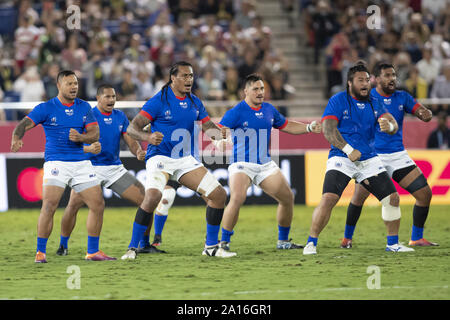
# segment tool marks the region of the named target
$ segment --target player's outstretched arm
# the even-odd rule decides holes
[[[432,111],[420,104],[419,109],[418,107],[414,113],[414,114],[417,118],[425,122],[429,122],[432,118]]]
[[[19,151],[22,147],[23,143],[22,139],[25,133],[25,132],[29,130],[35,126],[34,122],[29,119],[28,117],[24,117],[15,128],[13,131],[11,143],[11,152],[15,152]]]
[[[158,132],[151,133],[143,130],[150,122],[150,120],[140,114],[137,114],[130,124],[127,129],[127,134],[132,138],[138,141],[145,141],[151,144],[155,145],[159,145],[164,137],[162,133]]]
[[[313,121],[310,123],[305,123],[289,120],[286,126],[281,131],[291,134],[296,135],[313,132],[314,133],[321,133],[322,129],[322,128],[321,124],[315,121]]]
[[[384,113],[378,120],[380,126],[380,130],[391,135],[395,134],[398,130],[398,124],[393,116],[389,113]]]
[[[346,153],[350,161],[356,161],[360,159],[361,155],[360,151],[352,147],[345,141],[337,128],[338,122],[333,119],[325,119],[323,122],[323,132],[325,137],[331,145],[332,145]]]

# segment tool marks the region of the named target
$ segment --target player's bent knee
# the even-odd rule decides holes
[[[153,212],[157,206],[161,199],[162,195],[161,191],[157,189],[153,188],[149,188],[151,189],[147,189],[145,195],[144,199],[141,204],[142,209],[143,209],[148,212]]]
[[[227,195],[225,190],[219,183],[219,186],[218,186],[209,194],[208,199],[213,202],[215,206],[225,207],[225,201],[226,203]]]
[[[155,189],[159,190],[160,193],[164,193],[163,192],[167,183],[167,178],[163,172],[159,171],[154,171],[156,172],[151,172],[151,174],[147,174],[147,176],[145,186],[145,197],[147,197],[148,190],[151,189]]]
[[[205,175],[203,177],[198,186],[196,191],[202,195],[207,197],[220,186],[223,189],[221,185],[213,175],[208,171],[207,171]],[[225,194],[225,199],[226,197],[226,192]]]
[[[162,194],[162,198],[160,202],[159,203],[157,210],[160,215],[162,215],[167,216],[169,211],[169,210],[173,204],[174,200],[176,196],[176,190],[172,188],[168,189],[164,189],[164,190]]]
[[[392,196],[395,200],[396,195],[398,199],[398,194],[394,193],[386,197],[381,200],[382,208],[382,219],[385,221],[393,221],[397,220],[401,218],[401,211],[399,206],[399,202],[398,201],[396,206],[395,206],[391,204],[391,198]],[[397,200],[392,201],[396,203]]]

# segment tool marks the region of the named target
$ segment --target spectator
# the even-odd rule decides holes
[[[317,5],[317,11],[312,17],[312,29],[314,33],[314,63],[318,64],[320,52],[327,44],[337,29],[337,23],[334,15],[327,1],[320,0]]]
[[[427,144],[427,148],[432,149],[449,149],[450,145],[450,130],[447,125],[447,113],[443,112],[439,112],[438,117],[437,115],[438,124],[437,128],[433,131],[431,133],[428,139]]]
[[[76,73],[79,78],[82,78],[82,72],[81,72],[83,65],[87,62],[88,58],[86,50],[80,47],[79,44],[78,33],[72,33],[68,40],[67,48],[64,49],[61,54],[61,60],[63,69],[67,69],[72,70]]]
[[[417,67],[419,74],[419,76],[423,78],[427,83],[430,89],[431,89],[435,80],[439,74],[440,66],[439,61],[432,57],[432,51],[431,44],[426,44],[423,50],[423,58],[417,63]]]
[[[14,43],[15,49],[15,57],[16,63],[22,71],[24,67],[26,62],[30,57],[34,59],[38,57],[39,39],[40,32],[38,28],[33,24],[34,21],[32,15],[27,14],[19,19],[19,28],[15,32],[15,39]]]
[[[42,78],[45,90],[45,98],[43,99],[47,100],[53,97],[57,96],[58,92],[56,80],[58,74],[60,70],[59,65],[56,63],[52,63],[48,68],[46,75]]]
[[[431,98],[439,98],[437,99],[446,98],[450,98],[450,59],[443,62],[442,68],[442,75],[437,78],[433,86],[431,94]],[[447,103],[439,106],[437,110],[432,111],[436,112],[440,109],[445,110],[443,111],[449,112],[450,110]]]
[[[20,102],[34,102],[43,101],[45,96],[45,90],[44,85],[41,79],[38,71],[37,66],[33,65],[28,67],[24,73],[15,81],[13,87],[14,91],[20,94]]]
[[[242,29],[246,29],[251,27],[252,25],[252,20],[255,16],[256,15],[255,8],[255,1],[253,0],[242,0],[241,4],[240,9],[236,10],[235,19],[237,23]]]
[[[3,109],[1,107],[0,112],[0,122],[2,121],[6,121],[6,115]],[[0,102],[4,101],[3,100],[4,93],[3,92],[0,86]]]
[[[225,79],[223,83],[224,99],[230,101],[235,101],[239,100],[239,93],[238,95],[239,87],[239,77],[237,69],[233,66],[229,66],[226,70],[226,74]]]
[[[409,76],[405,81],[405,86],[409,92],[414,98],[419,99],[423,99],[427,98],[428,92],[428,86],[426,80],[420,77],[419,74],[418,70],[416,66],[411,66],[411,70],[410,71]]]
[[[135,80],[136,86],[136,96],[137,100],[141,101],[145,101],[149,99],[153,96],[154,92],[154,90],[152,82],[148,74],[145,70],[140,70],[139,72],[138,70],[138,75],[136,81]]]

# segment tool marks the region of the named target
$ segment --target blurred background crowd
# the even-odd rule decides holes
[[[80,80],[79,98],[95,101],[96,88],[100,83],[107,82],[115,86],[119,100],[146,100],[155,94],[168,79],[169,66],[178,59],[193,62],[195,74],[194,93],[204,100],[226,100],[237,101],[243,98],[241,83],[244,77],[253,72],[260,72],[266,80],[266,99],[277,100],[296,99],[289,81],[292,69],[280,48],[273,45],[273,32],[258,13],[256,0],[49,0],[3,0],[0,6],[0,101],[37,101],[51,98],[57,94],[55,77],[61,69],[74,69]],[[391,61],[396,67],[399,87],[410,92],[416,98],[450,98],[450,0],[275,0],[286,13],[291,31],[301,29],[301,42],[311,50],[311,65],[325,66],[323,74],[314,72],[309,77],[325,77],[324,99],[345,88],[346,72],[351,65],[360,59],[366,60],[371,70],[379,60]],[[74,11],[66,12],[73,4],[80,8],[81,20],[80,29],[70,30],[67,23]],[[0,109],[0,120],[18,120],[24,115],[20,112]],[[369,28],[367,20],[376,18],[366,10],[372,4],[377,5],[379,17]],[[440,112],[450,113],[449,105],[430,105],[436,115]],[[209,108],[211,116],[221,116],[225,110],[218,108]],[[140,106],[135,109],[125,109],[129,117],[134,116]],[[288,112],[286,108],[281,108],[282,114]]]
[[[54,97],[57,93],[55,78],[61,69],[74,70],[80,79],[79,97],[86,100],[95,100],[96,89],[100,83],[106,82],[115,85],[118,100],[147,100],[157,92],[168,79],[169,66],[175,61],[184,60],[193,63],[195,74],[194,93],[203,99],[236,101],[242,98],[241,82],[245,76],[253,72],[262,73],[266,81],[267,99],[277,98],[276,90],[270,91],[271,87],[288,82],[287,67],[281,52],[271,45],[271,31],[255,12],[256,1],[250,0],[67,0],[48,1],[17,0],[0,3],[0,17],[2,24],[0,31],[0,101],[39,101]],[[78,5],[81,15],[81,30],[69,30],[67,23],[73,13],[70,9],[70,5]],[[22,115],[13,110],[2,115],[9,120],[20,119]],[[209,111],[212,116],[221,115],[223,111],[212,107]],[[133,117],[137,110],[125,109],[129,116]]]
[[[363,0],[359,1],[343,0],[326,1],[300,0],[300,8],[305,22],[304,26],[309,46],[314,47],[314,63],[320,63],[320,57],[325,56],[327,79],[327,97],[345,89],[345,81],[348,68],[361,58],[367,62],[370,71],[378,61],[389,61],[395,65],[397,73],[398,87],[408,91],[416,98],[450,98],[450,0],[395,0],[373,1]],[[435,115],[440,111],[450,112],[448,105],[432,105]],[[367,13],[367,8],[374,3],[380,10]],[[375,21],[375,16],[379,12],[380,21]]]

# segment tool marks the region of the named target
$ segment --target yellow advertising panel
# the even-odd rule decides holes
[[[433,194],[433,196],[431,204],[450,204],[450,151],[438,150],[413,150],[408,152],[409,156],[414,160],[427,179]],[[316,206],[321,199],[323,183],[328,155],[328,151],[308,151],[305,155],[305,174],[306,196],[306,204],[312,206]],[[352,180],[344,191],[340,200],[337,205],[346,206],[349,204],[354,190],[354,180]],[[414,204],[416,199],[394,182],[395,185],[400,195],[400,204]],[[372,195],[367,199],[366,204],[375,205],[379,203],[377,199]]]

